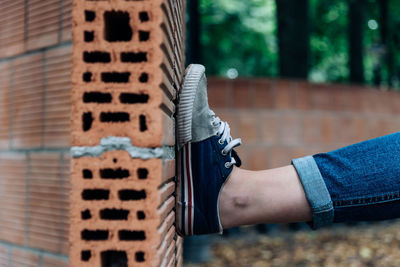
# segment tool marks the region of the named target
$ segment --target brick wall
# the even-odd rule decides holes
[[[75,0],[73,11],[73,29],[72,120],[71,179],[72,183],[70,240],[71,244],[70,257],[70,266],[180,266],[182,262],[181,251],[182,239],[177,236],[174,225],[175,151],[174,100],[182,80],[184,69],[184,1],[168,0],[138,1],[113,0],[109,1],[95,1]]]
[[[1,22],[0,27],[0,197],[0,266],[68,266],[69,191],[70,187],[69,177],[70,113],[71,34],[71,0],[53,0],[49,1],[31,0],[2,0],[0,11]]]
[[[71,20],[72,0],[40,1],[3,0],[0,15],[6,23],[0,23],[0,262],[0,266],[68,266],[69,238],[70,144],[71,84],[70,80],[72,64]],[[253,169],[263,169],[288,164],[291,158],[337,148],[351,143],[397,131],[400,126],[400,101],[398,93],[338,85],[316,85],[303,82],[265,79],[255,80],[240,79],[234,81],[217,78],[209,78],[210,104],[222,118],[229,121],[234,137],[242,137],[244,145],[239,148],[245,167]],[[132,187],[144,177],[143,188],[153,188],[161,185],[159,194],[150,194],[151,205],[139,204],[130,211],[129,219],[137,225],[144,217],[148,220],[154,216],[149,225],[158,226],[163,221],[167,221],[152,238],[158,239],[160,245],[150,252],[159,251],[158,255],[166,255],[164,262],[180,262],[180,258],[175,259],[173,255],[181,255],[180,239],[176,239],[171,225],[172,189],[171,179],[174,175],[174,160],[153,159],[149,160],[133,159],[124,152],[117,155],[120,166],[128,166]],[[162,80],[161,87],[148,93],[154,98],[149,103],[157,112],[155,120],[146,120],[155,138],[139,139],[130,135],[133,144],[137,146],[169,146],[173,144],[173,135],[164,132],[170,123],[174,107],[170,100],[176,96],[175,88],[180,82],[182,56],[178,53],[184,47],[178,41],[183,39],[176,25],[182,25],[183,17],[172,16],[173,9],[163,8],[168,24],[162,24],[163,33],[160,42],[169,34],[175,37],[162,47],[162,71],[152,68],[128,68],[138,79],[143,70]],[[81,119],[78,114],[75,126],[75,145],[98,145],[102,131],[113,135],[126,136],[131,132],[99,127],[97,120],[93,125],[93,139],[82,138]],[[103,156],[75,162],[77,171],[89,165],[95,181],[100,180],[100,169],[112,169],[114,165],[114,152],[106,152]],[[96,87],[101,77],[94,63],[92,76],[96,85],[84,87],[88,92]],[[74,94],[75,107],[84,107],[79,94]],[[93,205],[91,214],[101,217],[100,206]],[[154,116],[143,103],[139,109],[145,115]],[[112,99],[119,99],[120,89],[111,89]],[[150,85],[141,87],[144,93],[157,84],[148,79]],[[140,135],[140,116],[133,127]],[[137,41],[146,39],[146,34],[142,32],[142,36],[134,35]],[[126,107],[126,111],[135,116],[137,110]],[[78,171],[75,176],[81,180],[84,173]],[[142,31],[155,30],[146,24]],[[135,4],[146,6],[146,2],[131,1]],[[100,103],[87,105],[88,111]],[[119,103],[112,102],[113,107],[122,107]],[[146,177],[144,169],[151,170]],[[146,208],[154,213],[145,214]],[[160,121],[167,122],[162,127]],[[80,55],[76,60],[83,60]]]
[[[243,160],[245,168],[256,169],[262,169],[283,166],[289,164],[292,158],[328,151],[347,145],[395,132],[400,131],[400,93],[379,91],[374,88],[366,88],[344,85],[322,84],[313,84],[301,81],[258,79],[245,79],[229,80],[218,78],[209,78],[209,97],[210,105],[221,118],[229,122],[233,137],[242,137],[243,145],[238,148],[239,154]]]

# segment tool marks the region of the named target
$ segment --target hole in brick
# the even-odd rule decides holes
[[[81,218],[84,220],[90,219],[92,218],[90,210],[86,209],[87,210],[81,211]]]
[[[83,54],[83,60],[88,63],[107,63],[111,62],[111,60],[110,53],[106,52],[97,51],[89,52],[85,51]]]
[[[119,99],[120,97],[120,102],[126,104],[147,103],[148,102],[149,96],[146,94],[125,93],[121,93]]]
[[[119,198],[119,199],[124,201],[127,200],[139,200],[144,199],[146,198],[146,194],[145,190],[139,190],[141,191],[133,190],[121,190],[118,192]]]
[[[144,22],[149,21],[149,17],[147,12],[143,11],[139,13],[139,18],[141,22]]]
[[[109,198],[109,190],[101,189],[86,189],[82,191],[82,198],[85,200],[108,200]]]
[[[84,41],[87,42],[92,42],[94,39],[94,32],[92,31],[84,31]]]
[[[118,209],[104,209],[100,211],[100,218],[106,220],[126,220],[128,219],[129,211],[130,210]]]
[[[140,127],[140,131],[143,132],[147,130],[146,117],[144,115],[140,115],[139,118]]]
[[[83,131],[87,131],[90,130],[91,126],[92,126],[93,118],[93,117],[91,112],[85,112],[87,113],[83,113],[82,118],[82,125]]]
[[[150,32],[146,31],[139,31],[139,41],[144,42],[144,41],[148,41],[150,37]]]
[[[96,17],[96,13],[94,11],[86,10],[85,11],[85,19],[87,22],[91,22],[94,21],[95,17]]]
[[[121,52],[121,61],[124,62],[135,63],[146,62],[147,60],[147,53],[145,52],[140,52],[136,53],[132,52]]]
[[[140,77],[139,76],[139,80],[141,83],[145,83],[148,82],[148,74],[146,73],[142,73]]]
[[[127,267],[128,265],[128,261],[126,252],[125,251],[107,250],[109,251],[105,251],[101,252],[101,267]]]
[[[118,232],[119,238],[119,240],[124,241],[141,241],[146,239],[144,231],[135,231],[125,230],[121,230]]]
[[[114,163],[117,163],[117,159],[115,157],[113,160]]]
[[[136,213],[138,220],[144,220],[145,218],[146,217],[144,212],[142,211],[137,211],[137,215]]]
[[[145,261],[144,254],[145,256],[144,252],[140,251],[139,251],[135,253],[135,258],[136,262],[143,262]]]
[[[91,251],[89,250],[84,250],[82,251],[81,252],[81,260],[84,261],[89,261],[89,260],[91,257]]]
[[[105,73],[101,73],[101,78],[103,82],[108,83],[128,83],[129,81],[130,73],[128,72],[121,72],[123,73],[117,72],[103,72]]]
[[[92,171],[88,169],[83,169],[82,172],[83,178],[86,179],[91,179],[93,178]]]
[[[140,168],[137,170],[137,174],[139,178],[140,179],[146,179],[148,175],[148,170],[145,168]]]
[[[129,170],[120,168],[115,169],[107,168],[106,169],[102,169],[100,170],[100,174],[101,178],[106,179],[121,179],[126,178],[130,176],[130,174]]]
[[[86,229],[81,232],[81,238],[82,240],[93,241],[97,241],[106,240],[108,239],[109,231],[107,230],[88,230]]]
[[[104,36],[105,39],[110,42],[125,41],[130,41],[132,38],[132,31],[131,27],[129,23],[130,21],[130,17],[128,12],[116,11],[106,11],[104,14],[104,21],[105,25]]]
[[[92,73],[90,72],[85,72],[84,74],[83,72],[83,77],[82,77],[84,82],[91,82],[92,78]]]
[[[123,122],[130,121],[130,117],[129,113],[123,112],[103,112],[100,114],[100,118],[101,122]]]
[[[83,96],[83,101],[86,103],[111,103],[112,101],[112,96],[110,93],[92,92],[85,92]]]

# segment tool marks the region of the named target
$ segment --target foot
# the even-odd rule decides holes
[[[241,139],[231,139],[229,125],[225,122],[221,121],[209,107],[207,97],[207,86],[204,66],[193,64],[187,68],[177,110],[178,144],[178,152],[177,156],[178,166],[177,174],[178,178],[176,218],[176,224],[178,233],[183,236],[216,233],[222,233],[222,227],[219,214],[218,202],[221,189],[231,174],[234,165],[239,167],[241,163],[237,153],[232,149],[241,144]]]

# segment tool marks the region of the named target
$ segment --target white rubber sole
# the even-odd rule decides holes
[[[193,106],[194,102],[201,79],[205,72],[204,66],[196,64],[192,64],[187,67],[186,71],[183,85],[179,97],[179,101],[177,109],[177,126],[178,144],[179,148],[183,146],[186,143],[192,140],[192,134],[191,130],[192,126],[192,118]]]
[[[178,234],[184,236],[193,235],[194,210],[193,193],[193,188],[190,159],[190,142],[192,139],[192,115],[194,102],[201,79],[204,74],[205,70],[204,66],[193,64],[186,69],[184,81],[179,97],[179,102],[177,108],[177,134],[178,140],[177,169],[177,186],[176,225]]]

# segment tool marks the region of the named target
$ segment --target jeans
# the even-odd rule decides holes
[[[326,153],[322,153],[291,160],[299,176],[313,213],[313,220],[308,224],[315,229],[337,222],[370,221],[392,219],[400,217],[400,132],[359,143]]]

